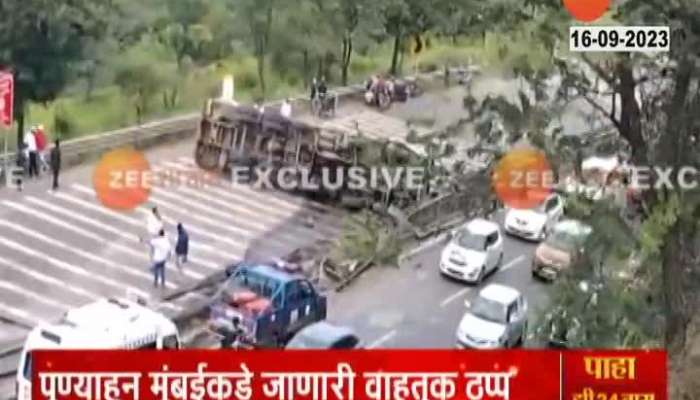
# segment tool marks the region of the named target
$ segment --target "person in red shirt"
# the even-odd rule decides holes
[[[35,139],[37,151],[39,167],[39,171],[48,171],[49,167],[47,160],[46,149],[47,151],[47,137],[43,125],[39,125],[34,127],[33,131]]]

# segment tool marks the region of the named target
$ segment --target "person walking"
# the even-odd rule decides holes
[[[153,207],[150,213],[148,214],[146,224],[147,222],[147,231],[151,238],[156,237],[160,231],[164,230],[164,227],[162,219],[157,207]]]
[[[165,276],[166,263],[171,254],[171,243],[165,235],[165,231],[161,229],[156,237],[151,238],[148,242],[151,249],[151,259],[152,263],[151,267],[154,278],[154,287],[157,288],[159,283],[161,284],[161,288],[165,288],[166,274]],[[142,238],[141,242],[145,242]]]
[[[38,177],[37,149],[37,145],[36,140],[34,133],[35,128],[32,127],[31,130],[26,133],[24,137],[24,142],[28,156],[28,173],[30,178],[34,177]]]
[[[50,167],[52,171],[53,177],[53,182],[52,187],[53,191],[58,190],[59,185],[58,183],[61,166],[61,157],[60,142],[57,138],[53,147],[50,153]]]
[[[187,259],[189,247],[189,236],[182,223],[178,223],[177,228],[178,235],[175,249],[176,259],[176,264],[181,274],[183,271],[184,264],[187,263]]]

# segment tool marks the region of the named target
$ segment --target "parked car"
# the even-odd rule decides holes
[[[516,289],[498,284],[490,284],[481,290],[475,300],[468,305],[469,310],[464,316],[459,324],[457,331],[457,346],[461,348],[490,349],[515,347],[522,344],[527,334],[528,316],[528,305],[523,295]]]
[[[440,271],[444,274],[463,281],[474,283],[480,283],[490,273],[496,270],[502,263],[504,251],[503,246],[503,238],[499,227],[496,223],[483,219],[474,219],[452,233],[451,239],[442,252],[440,263]]]
[[[286,346],[287,349],[352,349],[359,348],[360,340],[353,330],[347,327],[338,326],[325,321],[320,321],[304,328],[295,335]]]
[[[532,275],[551,281],[557,278],[561,272],[579,263],[584,259],[585,253],[585,242],[592,232],[592,228],[588,225],[576,220],[564,220],[555,225],[550,235],[536,249],[532,264]]]
[[[505,231],[510,234],[521,237],[528,240],[541,241],[545,239],[556,223],[560,220],[564,213],[564,203],[562,198],[557,193],[551,193],[541,205],[533,209],[509,209],[506,215],[505,222]]]

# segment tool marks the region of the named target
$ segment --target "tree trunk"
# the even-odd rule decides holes
[[[635,95],[636,84],[631,66],[623,61],[617,64],[617,76],[620,80],[619,85],[619,93],[621,101],[621,108],[620,123],[618,128],[621,136],[625,138],[630,145],[632,150],[632,162],[638,165],[646,165],[648,160],[648,149],[642,133],[641,118],[641,111]]]
[[[304,87],[307,88],[309,87],[309,58],[308,49],[304,49],[302,53],[303,53],[303,73]]]
[[[97,76],[96,70],[92,69],[90,69],[86,76],[86,83],[85,100],[89,102],[92,98],[92,96],[94,91],[96,80],[96,74]]]
[[[685,344],[685,335],[687,326],[692,316],[692,306],[688,306],[688,293],[684,283],[688,278],[687,270],[692,267],[693,252],[692,245],[694,236],[693,231],[693,223],[688,224],[680,219],[672,228],[666,238],[662,254],[663,260],[663,278],[666,321],[666,333],[665,338],[666,346],[672,356],[682,350]]]
[[[396,74],[398,67],[399,56],[401,41],[401,34],[397,33],[394,38],[394,42],[392,60],[390,71],[391,74],[394,75]]]
[[[19,111],[16,116],[17,128],[17,145],[16,145],[18,155],[21,150],[21,146],[23,142],[23,136],[25,121],[25,115],[22,109],[23,107],[20,106]],[[17,157],[17,161],[19,161],[19,157]]]
[[[266,86],[264,72],[265,74],[264,65],[265,61],[264,56],[264,52],[263,54],[260,50],[257,55],[257,70],[260,86],[262,98],[264,99],[266,94]]]
[[[342,69],[341,73],[342,83],[343,86],[347,86],[348,80],[348,72],[350,64],[353,47],[352,37],[348,34],[343,40],[343,50]]]

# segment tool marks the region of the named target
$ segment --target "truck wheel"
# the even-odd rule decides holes
[[[195,153],[195,159],[198,166],[203,169],[211,171],[216,170],[220,160],[221,154],[221,149],[215,146],[204,144],[206,143],[198,143]]]

